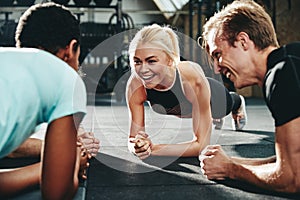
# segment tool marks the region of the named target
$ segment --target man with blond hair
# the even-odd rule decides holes
[[[300,43],[296,42],[279,47],[277,40],[275,31],[270,17],[260,5],[251,0],[243,0],[239,1],[235,1],[213,16],[208,20],[204,26],[203,39],[203,46],[212,57],[214,62],[214,70],[228,77],[234,84],[237,89],[256,84],[262,87],[266,103],[274,118],[275,126],[275,148],[276,156],[263,159],[240,158],[227,156],[219,145],[215,145],[207,146],[199,157],[202,171],[208,179],[221,180],[228,178],[245,181],[269,190],[290,193],[298,193],[300,189],[300,108],[299,104],[300,100]]]

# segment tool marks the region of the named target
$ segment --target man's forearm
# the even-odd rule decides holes
[[[290,175],[289,172],[284,172],[277,169],[276,163],[272,163],[261,165],[243,165],[235,163],[231,169],[230,176],[229,178],[248,182],[257,186],[263,188],[270,190],[281,192],[294,192],[294,188],[291,188],[293,179],[288,177],[291,177],[291,173]]]
[[[14,151],[7,156],[7,157],[12,158],[29,157],[36,158],[40,157],[43,144],[43,141],[39,139],[33,138],[29,138],[20,146]]]
[[[235,161],[233,162],[245,165],[262,165],[276,162],[276,157],[275,155],[270,157],[264,158],[245,158],[235,157],[231,157],[232,161]]]

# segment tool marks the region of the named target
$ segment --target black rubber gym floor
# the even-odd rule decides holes
[[[297,199],[297,195],[289,195],[266,191],[249,184],[237,181],[230,180],[218,181],[210,181],[205,178],[200,171],[199,162],[197,157],[184,158],[164,157],[151,157],[143,161],[140,160],[128,152],[127,147],[127,136],[129,128],[128,117],[128,112],[124,103],[111,103],[107,103],[97,106],[89,106],[87,115],[83,123],[87,130],[93,130],[101,142],[101,146],[100,151],[96,157],[91,160],[90,167],[88,171],[88,179],[81,184],[75,199],[84,199],[88,200],[99,199],[109,199],[113,200],[134,199],[173,199],[209,199],[213,200],[220,199]],[[248,157],[265,157],[274,155],[274,124],[270,114],[262,99],[246,99],[248,118],[248,122],[243,131],[233,131],[231,127],[231,116],[225,117],[225,123],[222,130],[213,130],[211,144],[221,144],[226,152],[230,155]],[[180,119],[170,116],[164,116],[153,113],[150,109],[146,107],[146,130],[154,143],[172,143],[183,142],[192,138],[191,119]],[[16,197],[16,199],[40,199],[39,188],[33,190]],[[2,169],[16,162],[2,160],[0,164]],[[20,163],[26,164],[27,161],[21,160]]]

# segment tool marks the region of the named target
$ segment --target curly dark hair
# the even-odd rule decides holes
[[[17,47],[26,47],[39,48],[45,50],[54,54],[61,48],[65,48],[70,42],[73,39],[77,40],[77,44],[74,50],[76,50],[80,44],[80,29],[79,22],[75,16],[65,7],[61,5],[50,2],[32,5],[21,17],[17,26],[15,38]]]

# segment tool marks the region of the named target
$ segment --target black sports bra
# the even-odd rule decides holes
[[[170,115],[174,115],[182,117],[191,116],[192,110],[192,106],[191,102],[188,101],[183,92],[180,76],[178,70],[176,68],[175,82],[171,88],[169,90],[165,91],[158,91],[154,89],[146,89],[147,96],[147,100],[148,100],[153,110],[158,113],[163,114]]]

